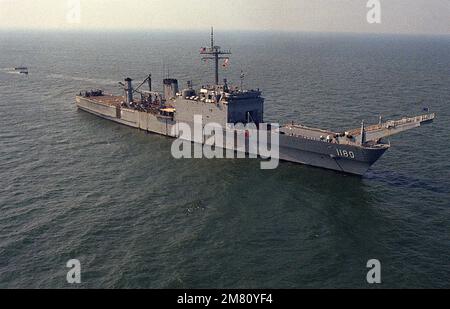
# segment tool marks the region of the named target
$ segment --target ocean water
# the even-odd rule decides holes
[[[230,67],[220,73],[237,84],[241,70],[246,73],[245,86],[262,89],[266,102],[266,121],[294,121],[310,125],[339,130],[358,127],[361,120],[376,123],[379,115],[389,118],[420,114],[425,106],[438,114],[435,123],[391,138],[392,147],[363,178],[285,162],[278,169],[261,171],[257,160],[174,160],[169,152],[172,140],[119,125],[77,110],[73,98],[79,91],[99,87],[109,92],[121,93],[116,83],[128,75],[139,81],[151,72],[157,89],[167,71],[183,83],[190,79],[198,86],[212,81],[211,63],[202,63],[197,51],[210,40],[206,33],[179,32],[119,33],[0,32],[0,288],[68,288],[66,262],[70,259],[80,259],[83,288],[302,288],[319,287],[342,288],[373,288],[366,281],[368,259],[377,259],[381,262],[382,288],[450,287],[450,37],[393,36],[341,34],[217,33],[217,43],[233,51]],[[12,74],[11,67],[29,66],[30,76]]]

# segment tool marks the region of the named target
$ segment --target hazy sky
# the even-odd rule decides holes
[[[221,30],[270,30],[293,31],[358,32],[426,33],[433,34],[450,34],[450,0],[379,0],[381,4],[381,24],[368,24],[366,16],[368,11],[367,0],[0,0],[0,29],[79,29],[83,30],[136,29],[196,29],[206,29],[212,25]],[[78,15],[77,1],[81,4]]]

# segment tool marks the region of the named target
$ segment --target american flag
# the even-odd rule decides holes
[[[229,59],[225,59],[222,65],[224,68],[228,67],[229,63]]]

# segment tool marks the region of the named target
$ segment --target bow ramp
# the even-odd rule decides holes
[[[385,122],[381,122],[375,125],[371,125],[366,127],[363,122],[360,129],[355,129],[345,133],[352,136],[361,144],[375,142],[375,143],[382,139],[414,128],[419,127],[423,124],[432,122],[435,118],[435,113],[405,118],[398,120],[390,120]]]

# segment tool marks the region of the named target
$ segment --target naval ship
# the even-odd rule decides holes
[[[153,91],[151,74],[135,88],[130,77],[119,83],[124,91],[121,95],[106,94],[101,90],[85,91],[76,96],[76,104],[79,109],[112,121],[128,126],[174,138],[180,137],[177,127],[180,123],[188,124],[194,127],[194,115],[202,115],[203,120],[220,124],[225,128],[229,124],[254,124],[258,130],[264,122],[264,99],[259,89],[243,89],[241,76],[241,86],[229,86],[226,78],[219,84],[219,65],[221,61],[228,62],[231,52],[215,45],[212,29],[210,46],[201,48],[200,53],[204,60],[212,60],[214,65],[215,81],[213,85],[207,85],[194,89],[191,81],[187,81],[187,87],[179,91],[178,79],[168,78],[163,79],[163,92]],[[277,159],[363,176],[367,171],[391,146],[385,138],[404,131],[412,129],[433,121],[435,117],[434,112],[396,120],[382,121],[372,125],[366,125],[362,122],[361,127],[339,132],[309,127],[292,122],[269,129],[278,134],[279,158]],[[235,149],[236,145],[223,144],[223,148],[248,152],[248,148]],[[205,143],[205,139],[197,142],[192,137],[192,142]],[[149,90],[140,89],[145,85]],[[247,133],[244,138],[249,138]]]

